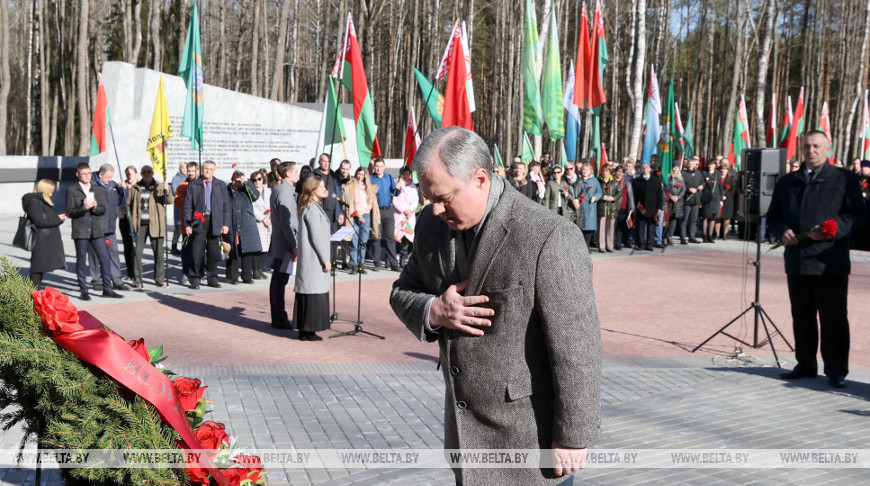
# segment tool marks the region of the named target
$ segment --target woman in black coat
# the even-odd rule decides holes
[[[715,165],[711,163],[705,175],[705,185],[701,195],[701,200],[702,206],[700,212],[702,219],[703,238],[705,243],[714,243],[713,239],[715,227],[715,222],[719,217],[720,211],[723,204],[722,195],[723,187],[718,172]]]
[[[63,244],[60,233],[59,227],[66,219],[66,214],[58,214],[54,209],[51,197],[56,187],[52,181],[43,178],[36,185],[32,193],[25,194],[22,198],[22,204],[25,214],[37,228],[37,238],[31,253],[30,279],[36,287],[40,290],[44,273],[66,267]]]
[[[737,187],[736,180],[731,173],[729,165],[726,160],[719,167],[719,181],[721,185],[722,196],[723,200],[719,216],[716,220],[713,237],[724,240],[727,236],[734,213]]]
[[[231,227],[229,233],[231,250],[227,263],[227,277],[232,285],[238,284],[238,259],[241,258],[241,276],[243,283],[253,284],[253,268],[258,254],[263,251],[253,207],[253,201],[257,200],[260,196],[259,192],[241,171],[235,171],[232,176],[232,181],[228,186],[232,210]]]

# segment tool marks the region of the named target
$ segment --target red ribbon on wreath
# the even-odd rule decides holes
[[[66,295],[48,286],[44,291],[34,291],[32,295],[36,312],[40,315],[49,331],[50,337],[61,347],[71,352],[85,362],[94,365],[128,389],[141,397],[153,406],[165,422],[178,432],[188,449],[202,449],[180,402],[175,386],[163,373],[151,364],[147,358],[117,334],[106,329],[102,323],[86,311],[77,311]],[[206,469],[221,486],[230,486],[220,469],[216,468],[209,457],[203,455],[197,465]]]

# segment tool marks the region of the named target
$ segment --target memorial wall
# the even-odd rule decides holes
[[[268,161],[274,157],[305,164],[325,149],[318,147],[318,136],[322,119],[323,103],[295,104],[278,102],[205,84],[204,89],[203,160],[213,160],[217,166],[216,177],[228,181],[232,172],[237,169],[249,174],[257,168],[268,168]],[[95,169],[104,163],[116,164],[114,146],[122,168],[131,165],[139,167],[150,162],[145,149],[150,130],[161,73],[122,62],[105,62],[102,72],[114,134],[107,134],[107,151],[90,159],[91,167]],[[163,73],[163,81],[174,137],[168,140],[166,153],[169,178],[175,173],[180,162],[200,161],[200,154],[191,148],[191,140],[180,135],[187,91],[181,78]],[[333,158],[344,159],[346,154],[354,167],[358,166],[352,108],[350,104],[341,106],[347,141],[333,146]]]

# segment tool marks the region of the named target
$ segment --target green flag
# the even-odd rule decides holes
[[[334,85],[330,77],[328,81],[329,86],[324,113],[325,119],[323,145],[330,145],[336,143],[341,143],[346,139],[346,134],[342,116],[339,110],[337,96]]]
[[[493,149],[493,153],[494,165],[497,166],[504,168],[505,167],[503,161],[501,157],[498,149],[497,144],[494,144]]]
[[[692,115],[690,112],[683,136],[684,142],[684,158],[688,159],[695,155],[695,150],[693,132],[693,126]]]
[[[597,176],[600,170],[601,160],[601,148],[600,125],[600,118],[596,112],[596,110],[592,110],[593,115],[592,124],[591,156],[590,157],[593,162],[593,169],[596,176]]]
[[[432,117],[435,123],[436,129],[440,129],[444,105],[444,97],[434,86],[418,69],[414,68],[414,70],[418,84],[429,113]]]
[[[521,160],[527,163],[534,159],[534,151],[531,143],[528,137],[528,134],[524,132],[523,137],[523,143],[521,155]]]
[[[659,168],[661,171],[661,176],[665,184],[667,184],[673,165],[674,145],[674,141],[677,137],[676,130],[676,124],[674,118],[674,83],[672,76],[669,88],[667,103],[665,109],[665,113],[662,119],[662,126],[661,139],[658,145],[658,152]]]
[[[185,42],[178,75],[183,78],[187,91],[184,115],[182,123],[181,135],[190,138],[193,150],[203,151],[203,121],[204,117],[203,94],[203,77],[202,54],[199,24],[196,1],[194,0],[192,14]]]
[[[544,116],[549,132],[549,139],[554,140],[565,138],[565,131],[563,107],[562,73],[560,63],[559,43],[555,10],[553,6],[551,13],[551,22],[548,39],[548,47],[545,65],[543,92],[543,106]]]
[[[535,7],[532,0],[526,0],[526,13],[524,27],[524,34],[522,58],[522,71],[524,83],[523,126],[523,131],[535,135],[542,135],[542,128],[543,124],[541,102],[536,63],[536,47],[538,40],[538,31],[536,21]]]

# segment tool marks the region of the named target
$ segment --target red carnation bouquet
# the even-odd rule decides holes
[[[813,232],[820,232],[823,239],[831,238],[837,236],[838,226],[836,220],[832,219],[826,219],[822,225],[815,226],[808,232],[797,235],[798,242],[804,241],[809,238],[809,234]],[[769,251],[783,246],[785,244],[780,241],[772,247]]]
[[[200,212],[194,212],[194,219],[190,225],[191,228],[194,229],[198,226],[199,223],[205,223],[206,219],[204,215]],[[182,242],[182,246],[187,246],[189,236],[185,235]]]

